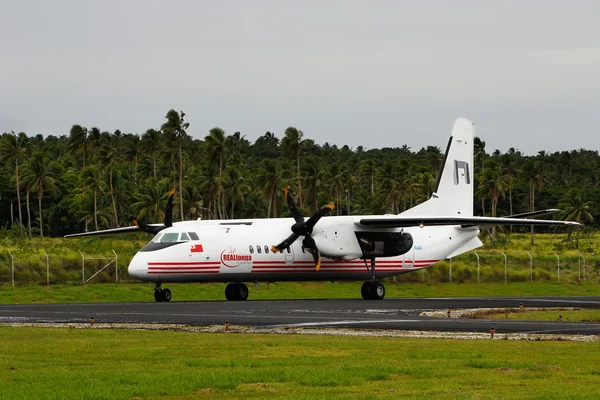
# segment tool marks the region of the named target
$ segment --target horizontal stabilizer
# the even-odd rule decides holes
[[[545,210],[540,210],[522,213],[509,215],[510,216],[505,216],[505,218],[528,218],[533,217],[550,214],[555,213],[561,211],[560,209],[547,209]]]

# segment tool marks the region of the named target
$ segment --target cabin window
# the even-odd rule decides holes
[[[182,241],[189,241],[190,239],[188,235],[189,234],[183,233],[182,232],[180,239]]]
[[[254,249],[253,245],[249,245],[249,250],[252,255],[254,253]]]
[[[176,242],[178,241],[179,233],[165,233],[160,241],[160,242],[164,243],[167,242]]]
[[[199,240],[199,236],[194,232],[188,232],[189,237],[193,240]]]
[[[259,245],[256,246],[257,253],[259,253],[260,255],[261,251],[261,246]]]
[[[269,249],[267,245],[264,245],[264,250],[267,255],[269,253]]]

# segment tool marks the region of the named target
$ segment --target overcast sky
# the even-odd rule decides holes
[[[372,148],[409,145],[414,151],[431,144],[444,148],[454,120],[458,117],[472,118],[488,152],[514,147],[530,155],[540,150],[600,149],[600,2],[596,1],[334,1],[319,0],[209,1],[87,1],[77,0],[29,1],[0,0],[0,132],[9,131],[60,135],[67,134],[73,124],[137,133],[160,126],[168,109],[185,110],[191,136],[202,138],[216,125],[231,133],[239,131],[252,141],[269,130],[281,138],[287,126],[295,126],[317,142]]]

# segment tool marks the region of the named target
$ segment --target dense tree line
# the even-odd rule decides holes
[[[55,236],[81,231],[128,226],[134,217],[149,222],[162,221],[168,191],[173,187],[177,189],[174,215],[176,219],[243,218],[278,217],[288,214],[282,189],[288,185],[298,196],[298,203],[305,214],[310,214],[326,202],[335,201],[335,214],[370,214],[399,213],[431,197],[444,155],[439,147],[429,146],[413,152],[408,146],[375,149],[340,147],[327,143],[320,145],[305,136],[301,130],[290,126],[280,137],[269,131],[251,144],[240,132],[228,133],[215,126],[202,140],[189,137],[184,113],[171,110],[166,114],[164,125],[140,134],[102,131],[98,128],[74,125],[67,136],[29,136],[24,133],[4,133],[0,139],[0,224],[8,234],[26,237],[50,235]],[[511,147],[505,154],[498,150],[487,153],[484,142],[475,138],[476,214],[499,216],[559,206],[563,211],[560,217],[580,221],[593,226],[598,213],[595,200],[600,194],[600,159],[598,152],[581,149],[551,153],[540,151],[536,156],[526,156]]]

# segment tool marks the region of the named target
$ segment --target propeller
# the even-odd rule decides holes
[[[289,209],[295,221],[291,228],[292,234],[277,245],[272,247],[271,251],[275,253],[280,252],[284,249],[292,245],[300,236],[304,236],[302,244],[307,251],[312,254],[315,262],[315,266],[316,272],[320,270],[321,259],[319,251],[315,241],[311,235],[314,227],[319,220],[334,209],[334,204],[330,203],[321,208],[317,211],[306,221],[297,208],[294,202],[291,194],[288,188],[284,188],[284,193]]]
[[[165,212],[165,217],[164,224],[160,226],[153,226],[147,225],[136,219],[133,220],[134,225],[135,225],[141,230],[148,233],[152,234],[156,234],[164,229],[172,226],[173,222],[173,218],[172,214],[173,208],[173,200],[175,192],[175,188],[172,188],[168,195],[167,206]]]

